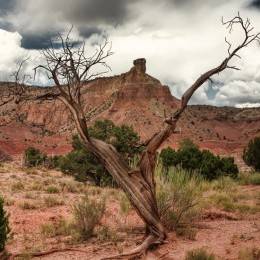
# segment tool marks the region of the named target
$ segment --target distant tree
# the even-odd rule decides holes
[[[33,147],[26,148],[24,156],[25,164],[28,167],[35,167],[41,165],[43,165],[47,158],[47,155],[43,153],[38,149]]]
[[[89,127],[89,135],[94,138],[104,141],[113,145],[117,150],[120,153],[126,158],[131,158],[137,153],[141,152],[142,148],[140,145],[140,138],[138,134],[134,131],[133,127],[125,125],[117,126],[110,120],[97,120],[92,127]]]
[[[85,149],[76,149],[64,156],[61,156],[59,160],[58,166],[62,172],[73,176],[78,181],[84,182],[89,181],[93,181],[96,185],[101,186],[108,186],[106,185],[112,186],[113,182],[112,176],[109,174],[96,157]]]
[[[78,135],[74,135],[72,139],[72,143],[73,151],[66,156],[62,156],[59,160],[59,168],[65,173],[69,174],[73,176],[79,181],[94,181],[95,184],[99,186],[104,186],[108,185],[110,186],[115,184],[112,177],[102,164],[101,164],[96,156],[88,150]],[[127,160],[128,160],[139,154],[141,150],[139,143],[140,138],[133,128],[125,125],[117,126],[110,120],[97,120],[92,127],[89,127],[89,135],[94,138],[113,144],[117,149],[120,154]]]
[[[174,165],[177,165],[178,163],[178,159],[177,157],[178,153],[173,149],[169,147],[164,149],[163,149],[160,154],[160,157],[162,161],[163,166],[166,172],[168,172],[169,168]]]
[[[252,140],[251,139],[249,143],[247,146],[244,150],[243,154],[243,158],[247,165],[252,166],[255,170],[260,171],[260,137],[257,137]]]
[[[193,170],[200,168],[202,157],[202,155],[197,145],[196,145],[189,139],[185,139],[180,143],[180,147],[178,151],[178,164],[180,164],[184,169]]]
[[[176,152],[171,148],[163,149],[160,155],[164,168],[166,169],[166,173],[170,166],[179,166],[185,169],[190,171],[195,170],[208,180],[212,180],[225,175],[236,178],[238,173],[238,168],[234,162],[234,159],[230,157],[222,158],[213,154],[211,151],[205,150],[200,151],[199,147],[193,143],[190,139],[186,139],[181,142],[180,147]]]

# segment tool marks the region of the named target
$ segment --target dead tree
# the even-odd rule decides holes
[[[112,145],[90,137],[88,130],[88,123],[84,114],[82,95],[86,81],[103,74],[93,72],[93,68],[101,65],[107,69],[106,58],[112,54],[106,40],[92,56],[86,56],[85,47],[84,43],[78,43],[74,44],[70,39],[69,34],[65,37],[60,36],[61,49],[56,50],[52,47],[42,52],[46,62],[46,64],[39,65],[35,70],[41,69],[47,72],[49,78],[53,80],[55,84],[54,89],[37,98],[46,100],[58,99],[68,108],[72,115],[79,135],[83,142],[86,148],[96,156],[129,198],[133,207],[146,225],[146,237],[141,245],[135,249],[118,257],[123,257],[138,256],[144,253],[152,246],[161,244],[166,240],[167,232],[160,219],[160,213],[158,210],[156,199],[156,186],[154,178],[154,173],[156,161],[156,151],[169,136],[174,132],[177,123],[188,104],[189,101],[196,90],[215,75],[227,69],[239,70],[236,66],[229,64],[235,58],[240,58],[239,51],[254,42],[260,40],[260,33],[252,34],[253,28],[249,20],[244,21],[239,15],[228,21],[221,21],[232,32],[234,26],[239,25],[243,32],[244,37],[242,42],[233,48],[230,42],[226,39],[225,40],[228,45],[228,53],[226,58],[217,66],[202,74],[187,90],[183,95],[181,99],[181,104],[178,110],[171,116],[165,120],[165,127],[151,138],[147,143],[145,150],[142,152],[139,163],[136,169],[131,169],[130,167]]]
[[[23,105],[24,97],[28,91],[25,91],[29,88],[25,86],[30,78],[30,75],[23,73],[24,66],[25,66],[29,59],[28,57],[17,62],[17,65],[15,70],[10,76],[8,81],[1,83],[0,102],[0,108],[3,108],[4,116],[1,112],[0,122],[0,126],[4,126],[9,124],[15,120],[19,119],[19,111],[21,106]]]

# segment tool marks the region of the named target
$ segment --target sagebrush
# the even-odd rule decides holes
[[[79,202],[73,206],[74,223],[79,235],[79,239],[84,240],[86,240],[92,236],[95,228],[100,222],[104,214],[105,210],[105,201],[103,197],[102,199],[98,200],[94,198],[90,198],[89,195],[85,195],[83,199]]]

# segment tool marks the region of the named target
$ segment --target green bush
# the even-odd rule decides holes
[[[114,145],[118,152],[122,154],[125,158],[132,158],[133,156],[141,151],[141,149],[139,146],[140,137],[138,135],[133,129],[132,127],[126,125],[116,126],[115,126],[113,122],[109,120],[99,120],[95,122],[93,126],[89,128],[89,134],[90,136],[104,141],[113,145]],[[81,145],[77,144],[77,147],[82,147]]]
[[[111,176],[99,162],[97,158],[89,152],[85,150],[75,150],[62,157],[59,162],[59,167],[62,172],[73,176],[78,181],[84,182],[91,181],[95,183],[96,185],[101,186],[113,185],[113,180]]]
[[[49,169],[54,169],[59,167],[61,158],[62,158],[62,156],[54,155],[56,156],[51,156],[47,157],[45,161],[44,162],[44,166]]]
[[[163,149],[160,154],[160,155],[162,162],[163,165],[166,171],[170,170],[168,169],[173,165],[177,165],[178,161],[178,159],[177,157],[178,153],[174,150],[172,148],[168,147],[168,148]]]
[[[25,165],[28,167],[35,167],[41,165],[43,165],[47,158],[47,156],[40,151],[40,150],[33,147],[30,147],[26,149],[25,154]]]
[[[48,168],[55,168],[59,169],[64,173],[74,176],[77,181],[81,181],[83,182],[90,181],[99,186],[114,186],[115,184],[111,175],[106,170],[99,161],[97,157],[87,150],[79,136],[75,135],[72,139],[72,143],[73,151],[64,156],[58,156],[48,157],[38,149],[31,147],[25,151],[25,165],[29,167],[33,167],[42,165]],[[140,138],[133,128],[125,125],[115,126],[113,122],[109,120],[97,120],[92,127],[89,127],[89,133],[90,137],[96,138],[111,144],[114,145],[117,150],[130,164],[141,151],[143,149],[139,145]]]
[[[89,181],[95,182],[94,183],[99,186],[114,186],[115,184],[113,181],[112,177],[100,163],[96,156],[89,152],[84,145],[80,139],[77,135],[73,136],[72,143],[73,151],[65,156],[61,157],[57,160],[59,167],[61,171],[67,174],[74,176],[76,180],[84,182]],[[129,162],[142,150],[139,146],[138,148],[139,136],[134,132],[133,128],[125,125],[119,126],[115,126],[113,122],[109,120],[100,120],[95,122],[93,126],[89,128],[89,135],[94,138],[96,138],[114,145],[120,154]]]
[[[249,142],[248,146],[244,149],[243,155],[243,159],[247,165],[253,167],[255,170],[260,171],[260,137],[257,137],[255,138]]]
[[[0,197],[0,252],[1,252],[5,249],[5,245],[8,238],[8,236],[10,232],[8,217],[8,216],[5,210],[4,209],[4,201],[2,197]]]
[[[236,178],[238,173],[238,168],[234,162],[234,159],[230,157],[224,158],[217,156],[207,150],[200,151],[198,147],[189,140],[185,140],[180,144],[180,148],[176,151],[169,147],[161,151],[160,157],[162,161],[164,169],[167,171],[172,166],[180,166],[184,169],[191,171],[198,171],[204,177],[209,180],[217,179],[221,176],[228,176]]]

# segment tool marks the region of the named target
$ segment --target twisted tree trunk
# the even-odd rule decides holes
[[[136,254],[137,256],[147,250],[150,246],[163,243],[166,237],[166,231],[160,219],[160,215],[157,207],[156,194],[156,187],[154,179],[154,173],[156,158],[156,152],[159,147],[171,134],[175,128],[177,121],[172,121],[165,129],[154,135],[148,143],[146,148],[141,157],[138,167],[135,169],[131,169],[124,159],[111,144],[106,143],[100,140],[94,138],[90,138],[87,132],[87,127],[83,112],[66,99],[61,96],[60,99],[70,110],[74,118],[78,132],[85,145],[87,150],[93,153],[99,159],[101,163],[112,176],[119,186],[127,195],[132,205],[140,217],[146,225],[147,229],[146,239],[144,241],[138,248],[128,253],[124,254],[124,256]]]

